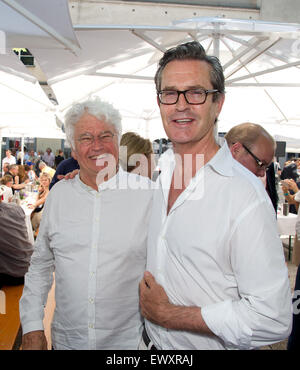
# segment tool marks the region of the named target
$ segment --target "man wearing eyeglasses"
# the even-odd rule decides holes
[[[140,349],[250,349],[283,340],[289,335],[291,327],[291,297],[287,269],[285,264],[281,241],[278,235],[274,211],[262,183],[232,157],[226,141],[220,149],[215,139],[214,128],[224,101],[224,76],[218,58],[207,56],[200,43],[190,42],[166,51],[160,61],[155,78],[158,102],[165,131],[172,142],[174,150],[169,150],[163,154],[159,165],[161,173],[158,179],[159,189],[155,192],[149,230],[147,257],[147,270],[140,284],[140,301],[141,311],[146,320]],[[263,157],[266,166],[272,158]]]
[[[55,295],[56,307],[51,329],[52,345],[56,350],[65,349],[137,349],[142,333],[142,320],[139,310],[138,285],[145,269],[147,229],[152,198],[151,181],[147,178],[125,172],[119,165],[119,143],[122,129],[120,114],[112,105],[95,98],[73,105],[67,113],[65,121],[66,136],[71,145],[73,157],[78,161],[80,172],[71,180],[58,182],[48,195],[36,243],[20,304],[20,314],[23,332],[23,349],[48,349],[43,325],[44,309],[55,271]]]
[[[275,171],[273,163],[273,159],[275,154],[276,143],[271,135],[261,126],[257,124],[246,122],[232,127],[225,136],[229,148],[234,159],[235,159],[255,175],[262,178],[262,180],[265,185],[266,190],[269,195],[276,213],[277,211],[277,205],[278,199],[276,187]]]
[[[255,175],[259,177],[264,177],[266,170],[272,162],[274,157],[276,144],[272,136],[261,126],[257,124],[246,122],[232,127],[225,136],[227,142],[233,157]]]

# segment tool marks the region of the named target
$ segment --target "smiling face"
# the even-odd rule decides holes
[[[172,142],[177,152],[182,147],[194,149],[196,152],[199,145],[205,141],[214,141],[213,130],[214,132],[214,123],[220,112],[224,101],[224,96],[220,93],[217,100],[213,102],[213,94],[208,95],[205,103],[200,105],[192,105],[187,103],[182,93],[176,104],[168,105],[159,104],[162,119],[166,133]],[[175,60],[168,63],[162,73],[161,90],[184,90],[202,88],[206,90],[213,89],[210,78],[211,66],[204,61],[196,60]]]
[[[50,178],[46,175],[41,175],[40,181],[44,188],[48,188],[50,184]]]
[[[107,156],[113,156],[117,165],[119,153],[117,134],[114,126],[87,113],[80,118],[75,127],[74,134],[74,146],[72,153],[73,157],[78,161],[80,168],[80,177],[83,182],[97,190],[98,188],[96,183],[97,173],[105,167],[103,166],[99,166],[99,157],[104,158]],[[115,134],[111,142],[102,142],[97,138],[104,133],[102,132],[110,132]],[[95,138],[94,142],[88,145],[86,143],[77,141],[86,136],[92,136]]]

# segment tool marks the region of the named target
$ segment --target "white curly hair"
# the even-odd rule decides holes
[[[107,102],[103,101],[98,97],[94,97],[86,100],[82,102],[73,104],[71,108],[67,112],[65,115],[65,131],[67,140],[70,144],[73,149],[75,147],[74,140],[74,130],[77,123],[80,119],[85,113],[92,115],[101,120],[105,120],[107,123],[112,124],[115,128],[117,132],[119,143],[121,138],[122,132],[121,115],[117,109],[113,107],[113,105]]]

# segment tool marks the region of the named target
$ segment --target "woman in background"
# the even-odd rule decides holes
[[[128,172],[136,173],[142,176],[148,177],[152,180],[152,176],[155,166],[155,164],[152,145],[149,139],[146,139],[133,132],[128,132],[123,134],[120,142],[120,163],[123,169]]]
[[[40,177],[40,185],[38,191],[38,196],[35,204],[28,207],[33,208],[35,208],[34,209],[31,215],[31,220],[32,226],[34,231],[37,232],[39,227],[43,211],[44,204],[49,193],[49,187],[51,180],[51,176],[47,173],[42,173]]]

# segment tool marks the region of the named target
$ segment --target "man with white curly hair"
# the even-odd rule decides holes
[[[66,135],[72,147],[72,154],[80,166],[80,172],[71,180],[58,182],[49,194],[46,202],[37,240],[29,271],[25,278],[24,292],[20,302],[20,311],[23,333],[23,349],[47,349],[47,343],[43,325],[44,309],[55,271],[55,294],[56,306],[52,328],[52,346],[56,349],[137,349],[141,338],[142,320],[139,311],[138,283],[142,276],[145,268],[147,227],[152,193],[149,179],[125,172],[118,166],[119,142],[122,130],[120,113],[111,105],[96,98],[74,105],[66,115],[65,123]],[[141,185],[133,189],[123,185],[130,182]]]

